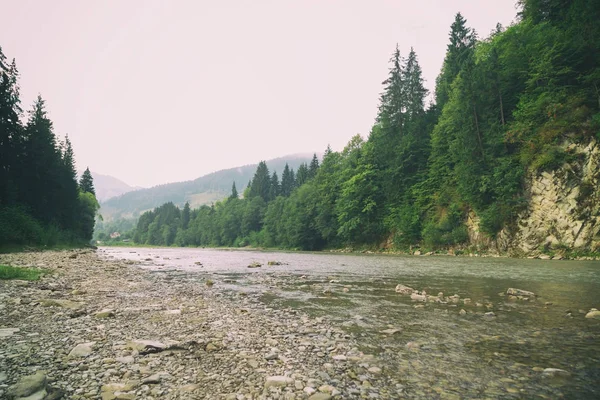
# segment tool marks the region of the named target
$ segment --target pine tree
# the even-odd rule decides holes
[[[231,193],[229,197],[231,199],[238,199],[238,192],[236,187],[235,180],[232,185]]]
[[[88,166],[83,173],[79,182],[79,187],[82,192],[86,193],[90,193],[96,196],[95,190],[93,182],[93,178],[90,171]]]
[[[271,182],[271,179],[268,168],[265,161],[261,161],[258,166],[252,181],[250,188],[249,194],[249,198],[258,197],[262,198],[266,203],[269,199],[269,195]]]
[[[14,59],[9,66],[0,46],[0,206],[10,203],[15,203],[17,195],[17,184],[20,164],[23,151],[22,146],[22,128],[20,124],[19,117],[22,111],[20,105],[18,81],[18,73]]]
[[[308,172],[308,178],[311,179],[315,178],[319,167],[319,162],[316,153],[315,153],[311,161]]]
[[[384,130],[386,134],[394,136],[401,134],[404,121],[404,114],[406,106],[404,95],[405,88],[403,79],[402,62],[398,45],[397,46],[390,60],[391,66],[389,70],[389,76],[383,83],[384,87],[384,91],[381,95],[378,115],[376,121]]]
[[[424,102],[428,92],[424,85],[424,80],[422,76],[422,71],[417,59],[417,55],[412,47],[406,62],[405,67],[402,72],[403,76],[404,90],[405,95],[404,96],[406,107],[406,117],[409,121],[420,115],[424,112]]]
[[[449,99],[452,84],[458,75],[465,61],[472,55],[476,41],[476,36],[473,30],[466,26],[466,20],[460,13],[456,13],[455,20],[451,26],[450,38],[450,42],[447,47],[447,51],[441,72],[436,81],[436,103],[439,110],[442,110]]]
[[[62,146],[62,152],[61,163],[58,176],[60,189],[57,193],[58,201],[57,211],[58,219],[63,227],[67,229],[74,229],[76,224],[76,214],[72,211],[78,208],[79,189],[73,151],[71,141],[67,135]]]
[[[286,162],[282,175],[281,184],[281,195],[285,197],[289,197],[294,187],[294,180],[293,173]]]
[[[280,195],[281,189],[277,173],[274,171],[271,178],[270,191],[269,196],[269,200],[273,200],[278,196]]]
[[[63,166],[62,156],[54,135],[52,121],[48,118],[44,100],[38,96],[29,115],[29,119],[25,129],[25,157],[24,162],[29,166],[21,171],[20,186],[20,199],[31,211],[35,217],[45,222],[58,221],[56,210],[61,208],[60,203],[61,199],[60,193],[62,185],[60,177]]]
[[[309,172],[308,167],[306,163],[302,163],[299,167],[296,176],[296,181],[295,186],[298,187],[302,186],[308,180],[309,176]]]
[[[183,230],[187,230],[190,220],[190,214],[191,214],[189,202],[186,202],[182,211],[181,216],[181,226]]]

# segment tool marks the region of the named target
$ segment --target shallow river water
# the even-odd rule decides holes
[[[586,319],[585,314],[593,307],[600,309],[600,262],[527,260],[502,258],[432,257],[271,252],[231,250],[158,248],[102,248],[107,256],[135,261],[145,268],[169,275],[183,275],[202,284],[210,278],[224,295],[243,293],[272,307],[296,309],[314,316],[327,318],[342,327],[355,338],[364,352],[374,354],[382,360],[384,372],[402,382],[411,398],[599,399],[600,395],[600,320]],[[461,300],[445,304],[416,302],[394,291],[398,283],[435,295],[442,291],[445,297],[457,294]],[[505,294],[509,287],[535,292],[536,297],[531,299],[511,299]],[[262,263],[260,268],[247,268],[253,262]],[[278,261],[284,265],[268,266],[268,261]],[[557,368],[565,371],[553,372],[547,368]]]

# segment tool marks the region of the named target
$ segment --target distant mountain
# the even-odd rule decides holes
[[[113,197],[122,195],[122,194],[136,190],[142,187],[133,187],[118,179],[112,176],[99,174],[91,171],[92,176],[97,199],[101,202],[105,201]],[[79,175],[80,177],[83,171],[79,171]]]
[[[192,208],[205,204],[210,204],[221,200],[230,195],[232,184],[234,180],[239,193],[243,193],[244,190],[256,171],[258,164],[251,164],[234,168],[222,170],[203,176],[194,180],[165,184],[146,189],[142,189],[126,193],[102,202],[100,211],[105,221],[123,218],[136,218],[142,213],[170,201],[182,207],[188,200]],[[270,172],[276,171],[280,179],[286,163],[295,170],[303,163],[310,163],[313,154],[296,154],[266,161]]]

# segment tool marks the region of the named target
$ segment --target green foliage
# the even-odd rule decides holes
[[[466,219],[470,212],[480,216],[480,230],[492,238],[513,221],[524,204],[524,178],[528,174],[555,169],[576,159],[577,155],[567,152],[565,142],[587,142],[595,136],[600,139],[600,12],[597,1],[521,0],[521,21],[507,28],[498,26],[487,39],[480,40],[459,13],[450,29],[448,46],[441,71],[436,81],[435,105],[424,106],[427,94],[416,52],[412,49],[404,59],[398,47],[392,53],[389,72],[384,82],[376,119],[367,139],[355,134],[341,152],[334,152],[328,147],[320,164],[315,154],[310,164],[298,163],[296,172],[286,164],[279,180],[277,174],[270,175],[265,162],[260,163],[242,199],[232,196],[227,200],[191,211],[187,229],[181,219],[167,217],[181,212],[173,205],[143,214],[139,219],[134,238],[136,242],[204,246],[265,246],[308,250],[342,246],[377,247],[391,243],[404,248],[421,243],[430,248],[465,245],[469,240]],[[583,183],[582,196],[590,189]]]
[[[36,99],[25,124],[21,119],[22,110],[20,106],[18,78],[19,76],[14,59],[9,65],[0,47],[0,246],[17,245],[51,246],[70,243],[79,243],[91,240],[97,207],[91,207],[89,202],[80,200],[77,178],[74,163],[74,152],[68,136],[63,143],[56,137],[52,121],[48,118],[45,102],[40,96]]]
[[[0,280],[7,280],[14,279],[30,281],[34,281],[39,280],[39,278],[47,272],[46,270],[34,268],[20,267],[16,267],[4,265],[0,265]]]
[[[79,183],[80,190],[85,193],[85,192],[90,193],[95,196],[96,195],[93,183],[93,179],[90,171],[89,168],[86,168],[81,177]]]

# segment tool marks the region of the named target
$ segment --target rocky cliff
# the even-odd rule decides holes
[[[527,208],[519,214],[515,224],[503,230],[495,241],[487,239],[479,231],[479,218],[472,212],[467,222],[472,243],[498,252],[518,256],[535,256],[552,251],[558,255],[567,250],[586,252],[600,252],[600,143],[593,139],[589,142],[582,144],[570,143],[563,146],[570,160],[554,171],[533,173],[526,178],[526,190]]]

